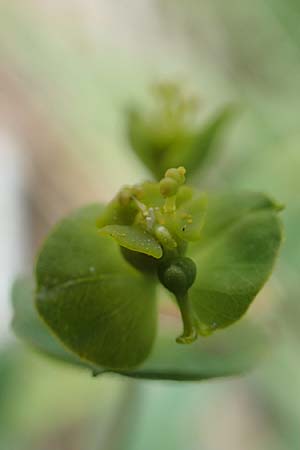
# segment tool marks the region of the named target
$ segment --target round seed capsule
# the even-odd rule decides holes
[[[158,276],[160,281],[166,288],[177,296],[181,296],[185,295],[188,290],[194,282],[196,277],[196,266],[193,260],[187,257],[178,257],[171,260],[166,261],[161,263],[158,268]]]

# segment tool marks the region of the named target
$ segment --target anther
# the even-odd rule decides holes
[[[185,179],[186,169],[182,166],[181,166],[177,168],[171,168],[166,171],[165,176],[165,177],[169,177],[174,179],[180,185],[184,184],[185,183]]]

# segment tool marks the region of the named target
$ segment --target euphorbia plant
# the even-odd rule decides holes
[[[112,371],[135,377],[191,380],[235,373],[246,369],[260,349],[259,333],[243,329],[232,333],[220,333],[219,343],[214,337],[202,338],[231,325],[241,318],[271,273],[281,241],[281,225],[277,214],[281,206],[264,194],[244,192],[238,193],[204,193],[186,183],[186,166],[201,164],[203,160],[195,150],[198,142],[201,150],[207,156],[221,124],[219,116],[210,123],[210,136],[206,133],[206,145],[199,138],[201,131],[186,128],[183,101],[175,101],[177,93],[163,90],[169,125],[159,122],[152,124],[139,117],[138,122],[130,120],[130,133],[140,137],[132,142],[144,162],[151,161],[150,168],[160,179],[124,187],[108,205],[93,204],[76,211],[57,225],[43,244],[35,268],[35,289],[30,281],[16,285],[14,292],[15,317],[13,326],[18,334],[46,353],[73,363],[91,367],[94,373]],[[175,300],[182,319],[183,331],[176,339],[173,333],[161,331],[156,340],[159,292],[158,286],[163,286]],[[183,148],[183,135],[189,144],[182,153],[182,166],[165,168],[165,162],[179,157],[178,149]],[[153,144],[163,132],[155,127],[168,128],[168,144],[158,146]],[[225,352],[215,353],[220,341]],[[145,133],[145,126],[153,131]]]

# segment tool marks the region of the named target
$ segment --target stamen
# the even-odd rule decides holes
[[[179,189],[181,185],[185,184],[185,176],[186,170],[183,166],[176,168],[171,168],[167,170],[164,177],[160,182],[160,193],[166,200],[163,208],[164,212],[169,214],[176,212],[176,197]]]

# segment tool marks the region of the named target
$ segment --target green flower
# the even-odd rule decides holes
[[[198,116],[198,110],[200,110],[201,103],[195,95],[191,94],[181,84],[174,82],[163,82],[153,86],[152,92],[153,102],[152,107],[142,110],[134,106],[128,111],[127,124],[128,138],[132,149],[141,161],[145,164],[156,179],[160,179],[168,168],[184,165],[188,172],[189,177],[201,170],[220,152],[220,137],[222,137],[238,108],[232,105],[225,106],[216,111],[205,120],[199,123]]]
[[[160,283],[173,295],[182,317],[183,332],[177,339],[178,344],[187,344],[232,324],[241,318],[271,273],[281,241],[281,225],[277,214],[281,207],[265,195],[258,193],[218,194],[205,194],[185,185],[185,168],[169,168],[160,182],[146,182],[139,185],[124,187],[106,208],[96,204],[80,209],[56,226],[41,249],[36,266],[36,306],[41,317],[64,346],[88,365],[131,374],[149,357],[157,332],[157,287]],[[177,345],[179,355],[187,348]]]

